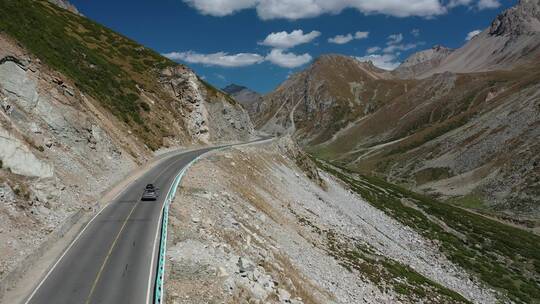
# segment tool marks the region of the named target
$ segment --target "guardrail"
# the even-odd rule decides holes
[[[198,156],[185,166],[176,177],[168,192],[164,203],[161,230],[161,236],[159,246],[159,253],[156,274],[154,298],[153,304],[159,304],[163,303],[164,287],[163,288],[165,271],[166,251],[167,229],[169,206],[174,199],[178,187],[185,173],[190,167],[192,165],[209,152],[207,152]],[[262,143],[274,140],[272,137],[261,141],[255,141],[243,144],[234,145],[235,146],[243,146],[250,145],[254,143]],[[221,151],[233,145],[227,145],[228,146],[222,146],[212,150],[213,151]]]
[[[154,298],[154,303],[159,304],[163,303],[164,287],[163,289],[165,271],[166,251],[167,234],[167,230],[169,207],[173,200],[176,194],[177,189],[181,181],[183,176],[188,168],[196,161],[201,157],[199,156],[192,161],[184,167],[176,177],[169,190],[166,198],[164,203],[162,220],[161,229],[161,236],[159,246],[159,251],[157,267],[156,274]]]

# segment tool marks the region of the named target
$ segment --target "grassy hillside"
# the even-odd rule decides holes
[[[22,0],[14,1],[5,0],[0,2],[0,30],[5,32],[17,40],[52,68],[60,71],[75,81],[78,88],[96,98],[115,114],[125,121],[132,121],[142,124],[140,112],[144,108],[137,102],[138,96],[137,84],[152,85],[152,75],[148,75],[151,70],[175,64],[156,53],[88,19],[58,8],[45,1]]]
[[[438,243],[441,251],[452,261],[480,279],[485,283],[501,292],[510,299],[518,303],[540,303],[540,243],[540,237],[531,233],[505,225],[495,221],[437,201],[373,177],[363,176],[344,169],[332,166],[324,162],[316,161],[320,167],[339,178],[370,203],[402,223],[412,228],[420,234],[429,239],[434,240]]]
[[[538,124],[538,102],[533,100],[537,94],[540,77],[538,66],[531,66],[514,70],[469,74],[441,74],[421,81],[402,95],[387,102],[373,113],[357,118],[356,123],[338,133],[334,138],[321,144],[308,146],[308,150],[317,156],[365,174],[380,176],[409,187],[426,191],[453,201],[464,193],[476,196],[483,210],[502,216],[502,210],[521,221],[524,215],[533,219],[538,216],[538,168],[537,151],[540,151]],[[470,192],[453,190],[467,187],[478,183]],[[495,175],[489,175],[497,170],[501,170]],[[507,193],[497,197],[495,193]]]
[[[169,95],[165,93],[159,82],[160,71],[169,66],[174,66],[178,64],[141,45],[86,18],[61,9],[46,1],[36,0],[1,0],[0,5],[0,30],[18,41],[29,51],[52,69],[60,72],[70,79],[81,92],[92,97],[123,122],[152,149],[160,148],[162,137],[179,135],[182,131],[182,118],[178,110],[181,105],[176,104]],[[234,101],[208,84],[203,83],[209,94],[210,100],[218,95],[233,103]],[[156,103],[151,105],[142,98],[139,89],[143,89]]]

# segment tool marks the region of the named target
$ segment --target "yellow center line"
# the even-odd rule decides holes
[[[113,251],[118,240],[130,218],[135,209],[139,205],[140,201],[138,201],[132,208],[130,212],[124,221],[122,226],[115,238],[104,260],[96,277],[94,281],[90,292],[84,304],[89,304],[90,302],[96,287],[100,279],[102,273]],[[158,179],[172,166],[176,164],[180,160],[176,160],[169,165],[158,175],[153,183]]]
[[[115,238],[99,271],[94,281],[90,292],[85,303],[89,304],[95,289],[103,271],[107,263],[116,244],[121,234],[132,214],[135,209],[139,204],[139,202],[137,202],[132,208],[130,212],[124,221],[122,226]]]

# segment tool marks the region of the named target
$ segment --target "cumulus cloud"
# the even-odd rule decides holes
[[[483,31],[480,30],[476,30],[469,32],[466,37],[465,40],[469,41],[470,40]]]
[[[369,32],[365,31],[357,31],[354,36],[355,39],[363,39],[368,38],[369,34]]]
[[[256,9],[259,17],[264,20],[275,19],[285,19],[294,20],[298,19],[316,17],[323,14],[338,14],[343,10],[349,8],[355,9],[365,14],[381,14],[399,17],[407,17],[411,16],[430,17],[445,14],[447,10],[440,0],[410,0],[406,1],[400,0],[182,0],[203,14],[217,16],[223,16],[232,14],[240,10],[252,8]]]
[[[229,54],[225,52],[220,52],[209,54],[203,54],[192,51],[182,52],[174,52],[163,54],[166,57],[173,60],[178,60],[194,64],[201,64],[211,66],[216,66],[228,68],[249,66],[267,61],[278,66],[288,68],[295,68],[304,65],[312,60],[312,56],[307,53],[299,55],[290,52],[286,52],[281,49],[272,49],[270,53],[265,57],[258,54],[250,53]],[[214,75],[219,78],[218,74]]]
[[[312,60],[312,56],[306,53],[301,55],[297,55],[293,53],[289,52],[285,52],[280,49],[274,49],[266,56],[266,60],[272,63],[281,67],[290,68],[295,68],[304,65]]]
[[[330,43],[339,44],[345,44],[353,40],[353,38],[352,34],[348,34],[346,35],[337,35],[333,37],[328,39],[329,44]]]
[[[229,54],[225,52],[220,52],[209,54],[202,54],[191,51],[187,52],[174,52],[163,54],[166,57],[173,60],[181,60],[190,63],[202,64],[211,66],[232,67],[238,67],[247,66],[263,62],[265,58],[259,54],[247,53]]]
[[[350,33],[345,35],[337,35],[333,37],[328,39],[328,42],[336,44],[345,44],[353,40],[353,39],[357,39],[358,40],[367,38],[369,36],[369,32],[365,32],[359,31],[355,33],[354,34],[354,35]]]
[[[267,36],[264,41],[260,42],[259,44],[276,48],[282,49],[286,49],[291,48],[298,45],[308,43],[321,35],[320,31],[313,31],[309,33],[304,34],[302,30],[295,30],[288,34],[286,31],[272,33]]]
[[[182,0],[186,3],[197,10],[202,14],[207,15],[216,16],[220,17],[232,14],[240,10],[254,7],[258,2],[258,0]]]
[[[398,67],[400,63],[395,55],[389,54],[382,54],[384,55],[376,54],[373,54],[361,57],[356,57],[356,59],[362,62],[366,62],[370,61],[376,66],[382,69],[389,70],[393,70]]]
[[[472,0],[450,0],[448,4],[447,5],[448,8],[453,8],[458,6],[462,6],[475,7],[480,10],[497,8],[501,5],[499,1],[500,0],[480,0],[476,1]]]
[[[490,9],[497,8],[501,5],[499,1],[497,0],[480,0],[478,3],[478,7],[480,10],[485,9]]]
[[[390,35],[387,37],[388,41],[387,40],[387,45],[392,45],[400,43],[402,40],[403,42],[403,34],[399,33],[400,34],[394,34]]]
[[[413,49],[417,47],[419,45],[416,43],[407,43],[405,44],[393,44],[389,45],[383,49],[383,52],[386,53],[394,53],[400,51],[405,51]]]
[[[371,47],[367,49],[367,53],[370,54],[371,54],[381,51],[381,48],[376,46],[375,47]]]

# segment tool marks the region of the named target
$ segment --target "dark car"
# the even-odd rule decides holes
[[[142,196],[141,200],[144,201],[156,201],[159,196],[158,192],[157,192],[159,189],[155,187],[151,184],[148,184],[145,189]]]

